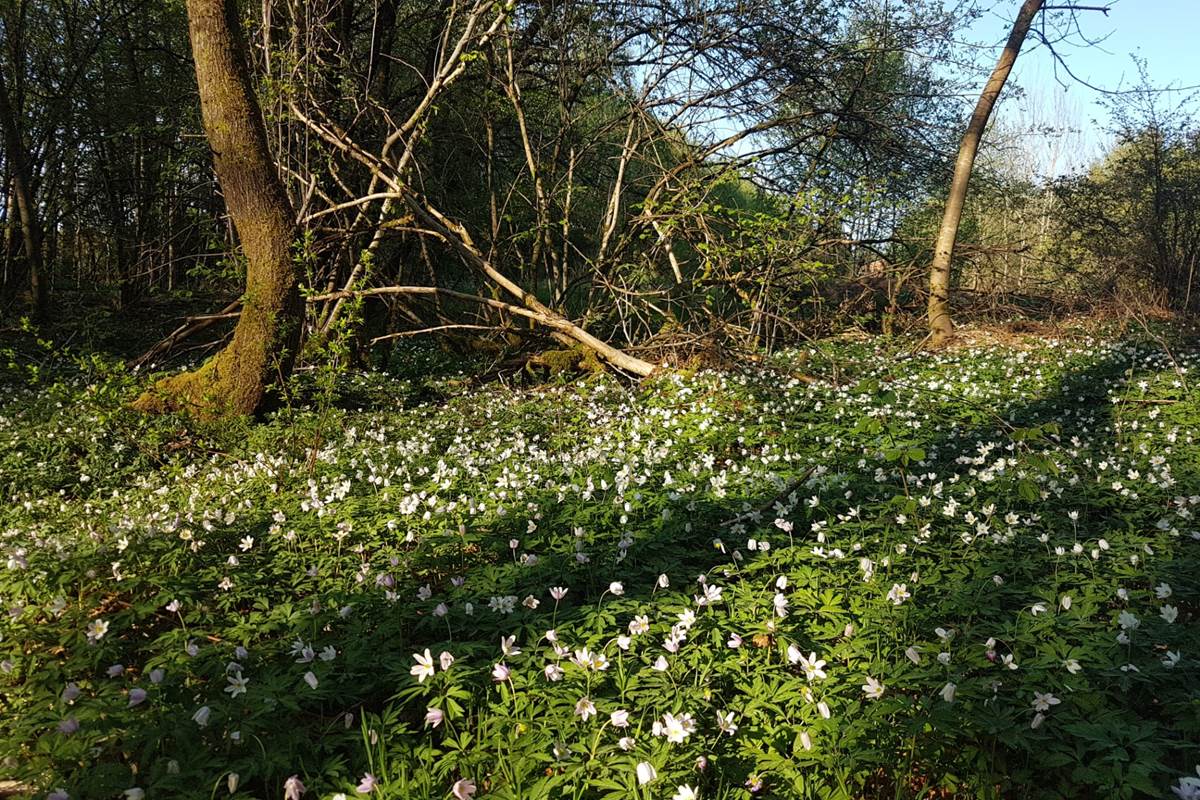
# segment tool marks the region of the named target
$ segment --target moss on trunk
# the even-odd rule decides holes
[[[204,417],[250,414],[262,409],[268,397],[267,388],[289,376],[299,342],[303,307],[298,288],[298,274],[291,249],[296,237],[295,218],[268,148],[260,110],[251,84],[245,44],[233,0],[187,0],[189,31],[205,129],[213,153],[214,169],[247,260],[247,282],[242,312],[230,344],[197,371],[162,379],[133,404],[148,413],[182,410]]]

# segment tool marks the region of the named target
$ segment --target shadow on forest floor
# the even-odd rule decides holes
[[[622,525],[608,495],[589,504],[556,503],[551,492],[534,498],[545,513],[534,536],[520,514],[497,518],[472,532],[460,550],[405,564],[394,603],[381,603],[377,586],[330,595],[314,592],[303,576],[266,566],[253,606],[230,595],[195,624],[212,626],[221,615],[253,618],[255,608],[300,608],[311,600],[327,608],[360,608],[340,644],[346,663],[344,674],[324,678],[321,709],[284,703],[269,723],[281,732],[331,726],[341,713],[374,714],[419,732],[425,707],[405,688],[413,651],[452,649],[465,664],[493,661],[499,634],[516,635],[519,642],[539,641],[549,625],[580,639],[618,629],[617,618],[662,602],[657,576],[669,573],[675,598],[695,589],[694,576],[706,573],[733,584],[771,583],[777,574],[793,575],[793,591],[840,592],[849,597],[863,589],[855,558],[829,562],[812,556],[811,524],[860,507],[868,544],[887,539],[904,489],[892,480],[876,481],[871,460],[864,469],[857,461],[886,447],[886,433],[856,431],[844,419],[836,429],[849,445],[831,456],[822,455],[822,442],[795,440],[809,455],[778,477],[784,485],[818,463],[841,477],[853,500],[815,482],[796,489],[794,548],[785,545],[770,510],[740,533],[723,523],[776,499],[779,486],[721,500],[704,493],[668,519],[649,501]],[[1094,796],[1106,778],[1072,772],[1076,764],[1044,764],[1045,741],[1022,741],[1028,719],[1000,712],[990,720],[978,703],[924,705],[915,698],[887,721],[894,749],[837,753],[831,763],[860,779],[864,797],[916,796],[949,774],[965,780],[966,797],[979,792],[997,797],[1054,796]],[[931,436],[912,441],[924,452],[911,469],[946,476],[968,471],[961,459],[986,452],[1021,459],[1054,439],[1081,439],[1064,472],[1118,453],[1116,418],[1125,408],[1109,401],[1114,381],[1130,381],[1125,362],[1113,357],[1066,372],[1050,390],[1002,408],[923,397],[921,392],[887,380],[863,390],[876,393],[875,407],[925,401],[932,412],[945,405]],[[954,559],[924,565],[921,601],[905,608],[904,630],[927,638],[936,626],[953,626],[965,640],[1029,636],[1017,621],[1033,600],[1075,591],[1086,634],[1109,639],[1108,600],[1090,596],[1085,576],[1064,578],[1058,559],[1028,557],[1031,540],[1017,536],[1011,543],[967,549]],[[1114,729],[1107,741],[1081,723],[1057,733],[1057,752],[1075,752],[1080,763],[1106,763],[1120,748],[1131,764],[1147,764],[1156,782],[1188,765],[1183,757],[1196,752],[1148,675],[1131,673],[1110,659],[1079,680],[1096,724]],[[1123,542],[1132,529],[1150,529],[1163,514],[1168,492],[1132,510],[1090,487],[1058,482],[1051,470],[1034,483],[1039,496],[1025,496],[1017,480],[977,483],[982,499],[1024,516],[1040,514],[1061,531],[1067,510],[1077,510],[1088,541]],[[482,597],[539,593],[558,585],[570,587],[570,598],[547,619],[547,610],[516,609],[498,623],[483,610]],[[155,610],[139,622],[143,639],[124,659],[149,666],[164,643],[184,647],[172,621]],[[171,731],[178,707],[142,714],[139,734],[156,753],[169,755],[194,745]],[[576,564],[569,532],[579,525],[610,551],[627,531],[631,554],[619,564]],[[267,541],[271,510],[265,504],[228,528],[210,533],[212,544],[230,549],[244,535]],[[838,640],[800,612],[780,621],[775,635],[819,649]],[[206,596],[194,571],[184,569],[173,575],[159,574],[141,589],[161,598]],[[1188,578],[1196,557],[1175,560],[1165,551],[1155,577],[1180,588],[1180,604],[1196,602],[1197,589]],[[422,584],[457,609],[470,598],[481,604],[476,618],[456,617],[454,629],[414,598]],[[295,768],[286,758],[277,762],[264,754],[264,762],[241,767],[249,784],[268,793]],[[753,417],[742,406],[770,407],[779,387],[754,383],[750,399],[730,405],[730,416]],[[358,755],[354,737],[309,744],[321,758],[353,759]],[[716,696],[739,697],[752,676],[727,673],[714,676],[708,687]],[[315,621],[300,613],[270,634],[279,641],[312,637]],[[843,612],[863,637],[881,641],[889,635],[882,619]],[[509,539],[541,543],[543,555],[533,566],[516,566]],[[737,463],[762,452],[730,436],[713,458]],[[93,558],[67,554],[60,564],[65,576],[95,568]],[[794,430],[825,421],[817,411],[802,410],[796,419],[771,419]],[[1176,475],[1185,493],[1199,491],[1196,458]],[[732,744],[719,752],[734,771],[754,768]],[[746,552],[745,538],[769,536],[777,545],[769,552]],[[947,527],[936,532],[933,546],[950,546],[963,529]],[[989,666],[971,663],[959,682],[983,681]],[[624,595],[600,605],[614,578],[624,584]],[[782,753],[793,745],[778,734],[764,742]],[[648,500],[669,490],[648,482],[641,491]],[[801,500],[812,493],[826,494],[812,511]],[[1149,730],[1154,734],[1125,741],[1121,733]],[[740,566],[729,560],[735,547],[747,557]],[[1191,665],[1180,667],[1178,678],[1197,677]],[[554,435],[554,424],[547,418],[538,433]],[[1088,656],[1119,657],[1098,646]],[[455,577],[469,577],[468,587],[454,587]],[[1043,667],[1066,657],[1057,651]],[[1062,793],[1075,784],[1080,794]]]

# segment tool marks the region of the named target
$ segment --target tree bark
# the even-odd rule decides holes
[[[3,138],[12,175],[12,189],[22,243],[22,249],[26,259],[30,296],[36,320],[44,320],[48,314],[48,295],[43,266],[43,233],[33,192],[29,159],[16,109],[10,99],[3,75],[0,75],[0,125],[3,129]]]
[[[246,48],[234,0],[187,0],[189,31],[205,129],[213,155],[215,172],[246,258],[247,279],[242,312],[229,345],[198,370],[164,379],[134,403],[143,411],[185,410],[206,417],[248,414],[262,410],[271,399],[268,388],[289,376],[299,343],[303,306],[298,289],[298,273],[291,250],[296,237],[295,217],[269,152],[263,120],[251,82]]]
[[[953,332],[953,324],[949,305],[952,259],[968,186],[979,144],[998,97],[1008,77],[1036,15],[1043,8],[1044,0],[1024,0],[1003,51],[977,103],[960,145],[950,189],[935,246],[929,281],[928,318],[932,340],[935,346],[945,341]]]

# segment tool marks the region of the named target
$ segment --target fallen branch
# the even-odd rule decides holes
[[[155,359],[169,351],[177,344],[211,327],[221,320],[240,318],[240,311],[235,311],[241,304],[240,298],[228,305],[218,313],[214,314],[195,316],[186,318],[180,326],[141,355],[129,362],[129,366],[138,367],[151,362]]]
[[[326,293],[308,298],[307,302],[315,303],[348,298],[389,295],[439,295],[485,305],[524,317],[549,327],[561,330],[574,327],[569,322],[519,306],[494,299],[438,287],[416,286],[391,286],[362,290],[344,290]]]
[[[1169,405],[1176,404],[1178,401],[1174,399],[1149,399],[1127,398],[1121,398],[1116,402],[1126,404],[1162,405]]]
[[[370,346],[381,342],[403,337],[412,336],[452,329],[486,330],[490,331],[499,329],[495,326],[480,325],[468,324],[445,324],[421,329],[401,331],[372,338],[369,342]]]
[[[483,305],[526,318],[556,332],[556,338],[571,344],[581,344],[593,350],[615,367],[643,377],[653,372],[654,366],[609,346],[566,319],[550,311],[535,310],[503,301],[439,287],[419,286],[391,286],[360,290],[342,290],[310,296],[305,302],[313,304],[359,297],[394,295],[438,295]],[[169,350],[181,341],[223,319],[234,319],[241,315],[233,310],[241,301],[237,301],[219,313],[188,320],[199,320],[186,324],[136,360],[133,365],[141,364]],[[413,335],[412,331],[378,338],[372,342],[404,335]],[[454,327],[469,327],[465,325],[447,326],[425,329],[429,331]]]
[[[608,344],[552,310],[500,272],[478,248],[463,225],[447,217],[410,189],[406,200],[415,217],[441,238],[466,260],[484,274],[489,280],[520,301],[529,313],[521,314],[557,331],[555,338],[566,343],[582,345],[594,351],[599,357],[618,369],[643,377],[650,375],[656,366],[633,356]]]

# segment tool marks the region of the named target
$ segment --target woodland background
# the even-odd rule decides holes
[[[545,313],[571,321],[616,347],[654,360],[728,348],[770,348],[854,326],[889,333],[919,329],[928,263],[965,116],[992,56],[964,44],[963,30],[982,11],[971,3],[805,0],[477,3],[388,0],[264,1],[237,7],[269,148],[298,226],[292,256],[308,301],[302,338],[318,347],[340,323],[353,331],[355,358],[384,360],[394,339],[428,331],[456,350],[533,354],[548,349]],[[159,366],[208,354],[228,338],[245,284],[245,260],[214,175],[201,121],[183,3],[137,0],[16,0],[0,12],[0,118],[6,135],[0,157],[0,314],[10,327],[23,318],[62,325]],[[976,167],[954,254],[954,303],[967,313],[1036,313],[1104,304],[1195,313],[1200,304],[1194,268],[1200,239],[1200,139],[1187,102],[1156,92],[1143,64],[1141,88],[1109,95],[1112,148],[1082,171],[1064,172],[1085,121],[1054,101],[1054,86],[1038,87],[1025,111],[989,128]],[[1063,7],[1043,11],[1029,37],[1065,64],[1102,15]],[[177,335],[143,354],[148,344],[171,330]]]

